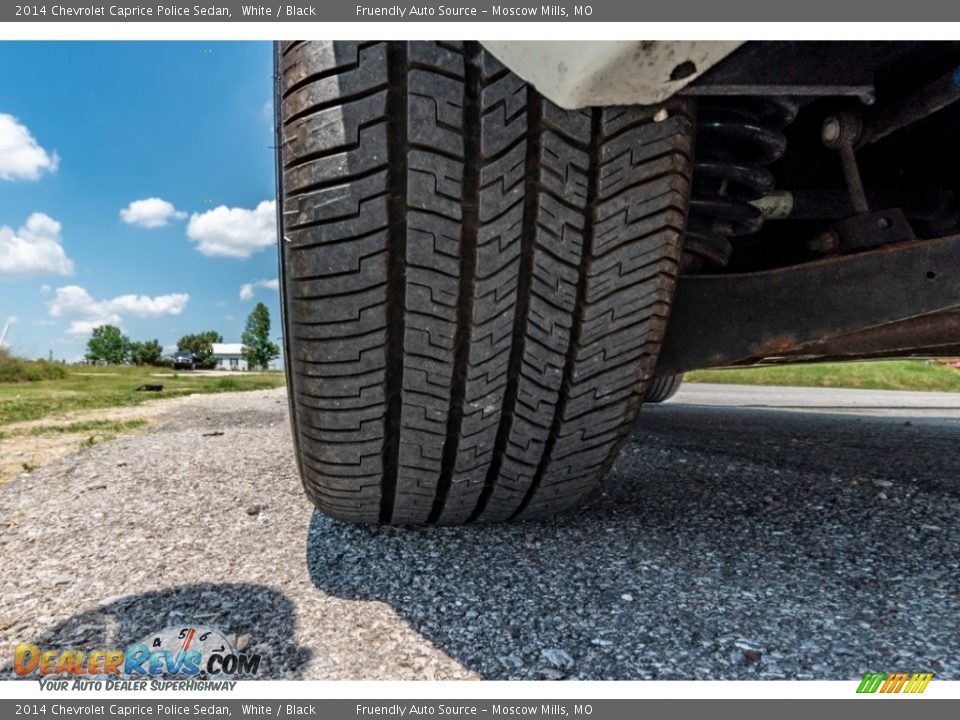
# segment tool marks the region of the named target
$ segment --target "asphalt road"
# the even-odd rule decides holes
[[[601,491],[579,510],[545,522],[469,528],[374,528],[345,525],[313,512],[300,494],[281,391],[199,396],[177,402],[153,432],[105,443],[0,487],[0,665],[18,642],[95,647],[122,645],[163,627],[196,621],[218,627],[264,655],[264,674],[271,677],[412,679],[495,678],[673,679],[858,678],[869,671],[932,671],[942,680],[960,677],[960,395],[686,385],[671,402],[647,408]]]

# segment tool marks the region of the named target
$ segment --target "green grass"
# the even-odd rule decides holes
[[[146,420],[138,419],[122,421],[98,420],[76,422],[60,425],[49,425],[34,427],[21,433],[32,436],[52,434],[96,433],[113,435],[140,427],[146,424]]]
[[[45,380],[64,379],[68,374],[68,370],[64,365],[43,360],[31,361],[11,355],[8,350],[0,348],[0,383],[18,383],[35,382]]]
[[[197,393],[211,393],[267,389],[282,386],[284,382],[284,373],[239,373],[229,376],[204,376],[185,372],[169,375],[163,368],[116,366],[104,367],[82,366],[66,366],[66,377],[25,382],[0,382],[0,426],[22,421],[36,420],[55,414],[111,407],[132,406],[158,399]],[[144,384],[163,384],[162,392],[137,392],[135,388]]]
[[[704,370],[687,373],[684,381],[691,382],[758,385],[852,388],[885,390],[933,391],[960,392],[960,371],[931,361],[919,360],[893,360],[887,361],[836,363],[820,363],[737,369]]]

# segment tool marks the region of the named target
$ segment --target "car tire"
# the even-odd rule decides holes
[[[672,299],[690,190],[693,121],[688,101],[674,100],[660,106],[565,111],[546,100],[476,43],[278,42],[276,45],[278,178],[282,301],[292,425],[305,492],[319,509],[337,518],[365,523],[456,524],[542,517],[578,504],[603,476],[632,427],[655,363]]]
[[[673,397],[679,389],[683,380],[683,374],[654,378],[650,383],[646,391],[645,402],[650,403],[661,403]]]

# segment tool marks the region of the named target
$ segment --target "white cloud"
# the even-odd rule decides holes
[[[112,325],[121,327],[121,322],[119,318],[100,318],[91,320],[72,320],[66,334],[78,337],[85,337],[92,334],[93,330],[102,325]]]
[[[12,115],[0,113],[0,179],[11,181],[16,180],[38,180],[44,172],[55,172],[59,163],[59,158],[55,152],[49,153],[39,145],[28,129]]]
[[[42,295],[48,295],[51,289],[49,285],[47,284],[42,284],[40,287],[40,291]]]
[[[121,325],[123,316],[131,316],[147,318],[181,314],[186,307],[190,296],[184,293],[151,296],[127,294],[106,300],[96,300],[82,287],[73,285],[57,288],[54,297],[48,304],[50,316],[71,319],[68,334],[80,336],[89,334],[95,327],[106,324]]]
[[[249,300],[253,298],[255,290],[257,287],[277,291],[279,288],[279,282],[277,277],[272,279],[264,279],[244,284],[240,287],[239,296],[241,300]]]
[[[151,297],[143,295],[134,295],[130,294],[117,297],[103,302],[104,306],[120,314],[127,314],[139,317],[156,317],[166,315],[180,315],[186,307],[189,297],[187,293],[177,293]]]
[[[70,275],[73,271],[73,263],[66,255],[61,243],[61,224],[52,218],[42,213],[33,213],[19,230],[15,231],[9,226],[0,226],[0,275],[18,276],[47,274]]]
[[[48,304],[50,315],[57,318],[64,317],[72,320],[66,333],[76,336],[84,336],[90,334],[94,328],[106,324],[121,326],[122,320],[118,313],[109,310],[104,303],[97,302],[84,288],[77,286],[67,286],[56,289],[54,297]]]
[[[121,219],[126,223],[152,229],[164,226],[172,219],[181,220],[187,218],[187,213],[178,210],[169,202],[160,198],[152,197],[133,201],[125,208],[120,211]]]
[[[244,259],[276,243],[276,230],[275,201],[266,200],[259,203],[255,209],[235,208],[220,206],[203,213],[195,213],[191,215],[186,232],[189,238],[197,243],[197,250],[206,256],[218,256],[240,258]]]
[[[19,323],[19,317],[16,315],[11,315],[7,317],[6,322],[11,325]]]

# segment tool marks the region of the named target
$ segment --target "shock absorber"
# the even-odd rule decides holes
[[[774,178],[767,166],[784,155],[787,142],[783,130],[797,116],[798,104],[790,98],[710,98],[701,101],[697,111],[697,131],[691,204],[684,244],[684,267],[695,270],[706,263],[718,266],[726,266],[733,248],[731,238],[756,233],[763,224],[763,213],[750,202],[770,193],[774,188]]]

